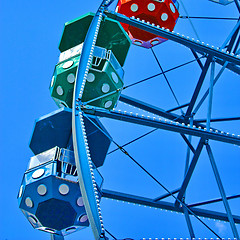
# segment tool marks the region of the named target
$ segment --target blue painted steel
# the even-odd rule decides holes
[[[170,110],[167,110],[168,113],[171,112],[184,108],[188,106],[190,104],[188,103],[184,104],[183,104],[177,107],[169,109]]]
[[[185,219],[187,223],[188,228],[191,239],[195,238],[195,235],[192,224],[190,219],[188,210],[184,207],[183,206],[184,216],[185,214]]]
[[[236,25],[235,25],[233,29],[227,38],[222,45],[220,49],[221,49],[225,48],[228,43],[233,36],[236,31],[239,27],[240,25],[240,21],[238,21]],[[231,47],[233,46],[228,46]]]
[[[184,173],[184,177],[186,174],[189,166],[190,158],[190,149],[195,155],[195,151],[196,152],[191,143],[192,139],[192,137],[193,136],[189,135],[187,140],[186,136],[181,134],[181,135],[184,139],[186,142],[188,146],[187,150],[186,159]],[[191,117],[190,120],[190,127],[193,127],[193,117]]]
[[[190,204],[187,206],[192,207],[198,206],[214,203],[221,202],[222,200],[222,198],[219,198],[215,199],[207,201],[201,202]],[[227,200],[236,199],[236,198],[240,198],[240,194],[236,195],[226,197]]]
[[[97,197],[93,184],[94,183],[92,178],[91,171],[91,167],[89,161],[91,161],[86,148],[88,147],[85,138],[85,133],[83,117],[78,105],[79,105],[79,100],[81,99],[87,75],[92,59],[92,55],[96,41],[99,28],[102,17],[103,7],[101,6],[110,2],[107,0],[103,0],[99,8],[92,21],[85,39],[80,60],[74,91],[73,104],[72,118],[73,140],[75,159],[78,172],[79,183],[87,213],[93,233],[95,239],[104,239],[104,229],[100,217],[99,207],[96,201]]]
[[[210,129],[210,125],[212,109],[213,93],[214,80],[215,68],[215,61],[213,61],[211,65],[210,83],[209,86],[209,99],[208,106],[207,119],[206,126],[208,132]]]
[[[191,51],[193,54],[199,65],[201,69],[203,69],[203,65],[201,61],[201,59],[199,59],[199,57],[196,52],[192,49],[191,50]]]
[[[57,235],[53,234],[51,234],[51,240],[64,240],[64,237],[62,236]]]
[[[239,237],[237,229],[235,224],[234,221],[229,204],[228,203],[225,192],[217,167],[212,151],[209,145],[207,143],[206,147],[209,157],[213,170],[218,186],[223,202],[225,208],[230,224],[233,234],[235,238],[239,239]]]
[[[185,122],[184,118],[182,116],[172,113],[170,113],[162,109],[152,105],[139,100],[125,95],[123,94],[121,94],[119,100],[125,103],[129,104],[138,108],[140,108],[146,111],[151,112],[155,114],[171,120],[176,120],[180,122]]]
[[[182,137],[187,144],[188,146],[187,150],[187,154],[186,159],[188,159],[188,157],[190,153],[190,151],[188,150],[191,150],[194,154],[195,152],[195,150],[193,146],[192,145],[190,140],[191,140],[189,135],[188,139],[184,134],[181,134]],[[185,167],[186,166],[188,166],[187,160],[186,161]],[[185,168],[186,170],[186,167]]]
[[[188,124],[189,122],[189,120],[180,115],[174,114],[175,113],[170,113],[170,111],[166,111],[160,108],[144,102],[139,100],[122,94],[119,100],[123,102],[139,108],[144,110],[150,112],[168,119],[176,121],[180,123]],[[202,125],[195,121],[194,120],[193,124],[198,127],[200,126],[205,129],[205,125]]]
[[[201,89],[203,82],[207,73],[209,67],[212,60],[212,59],[209,55],[206,61],[203,69],[198,81],[197,85],[195,89],[189,105],[187,111],[185,115],[188,117],[191,116],[193,107],[194,107],[196,101],[199,93]]]
[[[108,17],[112,18],[123,23],[126,23],[133,26],[146,31],[160,36],[176,42],[179,43],[200,53],[205,53],[211,55],[212,57],[216,57],[221,59],[225,61],[228,61],[237,65],[240,65],[240,59],[234,55],[232,55],[228,53],[220,51],[214,47],[208,46],[208,45],[195,40],[191,40],[185,36],[180,35],[182,34],[173,33],[165,29],[162,29],[152,25],[146,23],[136,19],[130,18],[127,17],[118,13],[116,13],[112,11],[108,11],[108,14],[107,12]]]
[[[172,193],[170,194],[171,193],[167,193],[160,196],[152,200],[155,202],[159,201],[170,196],[171,196],[171,194],[175,194],[175,193],[179,192],[180,188],[177,189],[170,192]]]
[[[160,121],[157,119],[155,120],[144,117],[139,116],[134,116],[130,113],[121,113],[113,111],[108,111],[103,109],[99,109],[91,107],[87,107],[82,110],[86,113],[86,114],[99,116],[100,117],[105,117],[117,120],[125,121],[128,122],[142,125],[160,129],[171,131],[179,133],[186,134],[194,136],[202,137],[206,139],[210,139],[218,141],[240,145],[240,137],[234,136],[232,136],[226,133],[222,133],[216,132],[218,133],[212,132],[208,132],[202,129],[196,128],[191,128],[187,126],[173,122],[166,122],[162,120]]]
[[[112,199],[143,205],[167,210],[176,212],[183,213],[183,209],[182,207],[176,208],[174,204],[169,202],[163,201],[156,202],[152,199],[140,196],[133,195],[119,192],[110,190],[102,189],[102,197]],[[205,209],[197,208],[192,207],[191,209],[197,216],[209,218],[219,220],[228,221],[228,216],[224,213],[218,212]],[[240,216],[233,215],[235,216],[233,216],[235,223],[240,223]]]
[[[219,122],[222,121],[220,122],[229,121],[240,120],[240,117],[230,117],[228,118],[211,118],[211,122]],[[206,122],[206,119],[196,119],[196,121],[200,123],[201,122]]]
[[[192,137],[190,134],[188,137],[189,138],[184,141],[186,141],[188,146],[187,149],[185,165],[184,173],[184,177],[186,176],[188,168],[189,168],[190,156],[190,149],[195,155],[196,152],[191,143]],[[195,238],[195,234],[192,226],[191,219],[190,219],[188,210],[184,207],[184,211],[185,219],[187,223],[188,228],[191,238]],[[190,117],[190,127],[193,127],[193,117]],[[185,135],[181,134],[181,135],[185,140]],[[184,200],[186,197],[186,192],[184,195]]]
[[[236,41],[239,31],[240,27],[239,25],[238,27],[234,33],[228,45],[227,46],[227,51],[231,52],[235,54],[236,48],[239,44],[238,45],[238,40]],[[232,50],[233,48],[234,43],[235,45],[235,41],[237,45],[234,49],[235,50]]]
[[[226,68],[238,74],[240,74],[240,68],[237,66],[230,63],[229,62],[226,66]],[[220,59],[216,58],[216,62],[221,65],[223,66],[224,65],[226,61],[224,61]]]
[[[208,89],[203,96],[199,102],[196,107],[193,111],[194,116],[195,115],[201,106],[208,95],[209,93],[209,89]],[[214,86],[222,74],[228,64],[228,62],[225,62],[223,66],[220,70],[215,79],[214,78],[213,86]]]
[[[192,160],[190,165],[186,174],[180,190],[177,197],[178,199],[182,200],[183,197],[185,193],[190,180],[196,165],[200,155],[203,147],[204,145],[204,139],[202,139],[200,140],[195,153]],[[177,200],[175,203],[176,207],[179,207],[179,203]]]
[[[79,183],[87,213],[91,226],[95,239],[100,239],[100,235],[102,234],[102,230],[101,223],[99,217],[98,206],[97,206],[95,193],[93,185],[91,173],[89,165],[88,153],[86,151],[86,145],[84,137],[84,124],[79,113],[75,118],[75,123],[73,127],[73,130],[76,134],[73,135],[74,149],[75,158],[79,179]]]

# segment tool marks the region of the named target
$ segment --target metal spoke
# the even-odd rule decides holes
[[[224,17],[210,17],[204,16],[206,17],[194,16],[179,16],[179,18],[186,19],[190,18],[191,19],[196,19],[211,20],[239,20],[238,18]]]

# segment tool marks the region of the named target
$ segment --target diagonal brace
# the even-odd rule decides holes
[[[206,140],[202,139],[200,140],[195,153],[194,155],[191,163],[186,174],[180,190],[177,197],[181,201],[186,191],[187,187],[189,183],[194,170],[200,155],[204,145],[205,141]],[[175,204],[176,207],[179,207],[180,203],[176,201]]]
[[[198,95],[200,91],[204,80],[207,73],[209,67],[212,60],[212,57],[209,56],[206,61],[204,67],[200,76],[199,80],[195,89],[189,105],[187,111],[185,115],[188,117],[191,115],[194,105],[197,99]]]

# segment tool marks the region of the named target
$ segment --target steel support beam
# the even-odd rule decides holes
[[[88,72],[90,64],[92,60],[92,54],[95,44],[103,13],[105,4],[107,4],[108,0],[103,0],[97,12],[93,18],[90,26],[87,33],[83,47],[79,64],[74,91],[73,101],[72,116],[72,123],[73,143],[75,159],[77,170],[80,188],[83,197],[83,201],[92,230],[95,240],[104,239],[104,229],[100,217],[100,211],[96,201],[97,195],[93,185],[93,181],[90,169],[91,168],[90,164],[91,160],[89,156],[87,148],[88,148],[85,131],[84,123],[81,110],[78,105],[81,101],[82,93],[86,80],[86,76]]]
[[[180,123],[188,124],[189,122],[189,120],[184,118],[183,116],[172,113],[170,111],[166,111],[162,109],[152,105],[139,100],[122,94],[119,99],[119,100],[123,102],[141,109],[152,113],[170,120],[176,121]],[[201,126],[203,129],[205,126],[206,125],[202,125],[197,122],[193,121],[193,124],[197,126],[197,127]],[[185,105],[188,106],[189,104]]]
[[[184,178],[186,175],[189,167],[190,157],[190,150],[195,154],[196,152],[191,143],[192,139],[192,136],[190,135],[189,134],[188,139],[185,135],[181,134],[181,135],[187,144],[188,145],[187,149],[185,165],[184,174]],[[189,232],[192,239],[196,237],[195,236],[191,221],[190,216],[189,218],[189,213],[188,209],[184,207],[183,209],[184,209],[185,220],[186,220]],[[192,128],[193,124],[193,117],[191,117],[190,120],[190,125]],[[183,200],[185,204],[186,193],[185,193],[183,198]]]
[[[162,209],[176,212],[181,213],[183,213],[183,209],[182,207],[178,208],[175,207],[174,203],[172,203],[164,201],[154,202],[154,200],[152,199],[139,196],[122,193],[115,191],[103,189],[102,192],[102,197],[105,198],[118,200],[126,202],[133,203],[141,205],[146,206]],[[228,216],[224,213],[208,210],[205,209],[195,208],[192,207],[191,209],[196,215],[200,217],[204,217],[219,220],[228,221]],[[236,215],[233,216],[235,223],[240,223],[240,216],[234,216]]]
[[[213,203],[221,202],[222,200],[222,198],[218,198],[216,199],[210,200],[202,202],[190,204],[187,206],[192,207],[198,206],[205,205]],[[240,194],[236,195],[226,197],[227,200],[236,199],[236,198],[240,198]]]
[[[191,239],[195,238],[195,235],[192,224],[190,219],[188,210],[184,207],[183,206],[184,216],[185,214],[185,219],[187,223],[188,228]]]
[[[213,61],[211,65],[210,83],[209,86],[209,99],[208,106],[207,119],[206,126],[208,132],[210,130],[211,118],[212,110],[213,94],[214,79],[215,69],[215,62]]]
[[[240,65],[240,59],[234,55],[229,54],[214,47],[210,46],[207,44],[202,43],[198,40],[191,39],[178,33],[174,33],[162,28],[148,24],[137,19],[129,18],[125,16],[115,12],[111,11],[106,11],[107,16],[120,22],[128,24],[143,30],[160,36],[176,42],[181,44],[200,53],[203,53],[211,55],[212,57],[216,57],[229,62],[233,63],[237,65]]]
[[[64,240],[64,237],[59,235],[53,234],[51,234],[51,240]]]
[[[191,136],[188,137],[190,138],[188,138],[183,134],[181,134],[182,137],[187,144],[188,145],[187,154],[187,159],[190,153],[189,150],[190,150],[195,154],[196,151],[195,150],[191,143],[191,137],[190,139]]]
[[[121,94],[119,99],[120,101],[136,107],[152,113],[157,115],[171,120],[178,121],[182,123],[183,121],[184,123],[186,122],[184,118],[182,116],[172,113],[166,111],[162,109],[152,105],[139,100],[125,95]]]
[[[204,94],[202,98],[201,98],[199,102],[195,108],[193,112],[193,115],[195,115],[205,100],[209,93],[209,89],[207,89],[207,90]],[[226,62],[225,62],[222,68],[221,68],[213,82],[213,86],[214,86],[222,74],[226,67],[228,63]]]
[[[188,106],[190,104],[188,103],[186,104],[184,104],[174,108],[167,110],[166,112],[170,113],[171,112],[184,108]]]
[[[237,66],[233,64],[227,62],[226,68],[234,72],[239,75],[240,75],[240,68]],[[220,64],[220,65],[224,66],[224,65],[226,61],[216,58],[216,63]]]
[[[225,192],[217,167],[212,151],[209,145],[207,143],[206,147],[209,157],[213,170],[217,183],[219,189],[223,202],[225,208],[229,221],[233,234],[235,238],[239,239],[239,237],[237,229],[235,224],[234,221],[229,204],[228,203]]]
[[[193,54],[201,69],[203,69],[203,65],[200,59],[199,58],[199,57],[196,52],[192,49],[190,49]]]
[[[197,145],[196,151],[191,162],[182,184],[179,192],[177,198],[181,201],[186,191],[187,187],[189,183],[194,170],[200,155],[204,145],[205,140],[203,139],[202,138],[199,142],[198,147]],[[175,206],[178,207],[180,205],[178,201],[175,201]]]
[[[175,193],[179,192],[180,188],[177,189],[170,192],[172,193],[170,194],[171,193],[167,193],[160,196],[152,200],[155,202],[159,201],[170,196],[171,196],[171,194],[175,194]]]
[[[233,121],[240,120],[240,117],[231,117],[229,118],[215,118],[211,119],[211,122],[218,122],[229,121]],[[195,119],[196,122],[201,123],[208,121],[205,119]]]
[[[133,116],[133,114],[125,112],[122,113],[113,111],[109,111],[104,109],[100,109],[89,106],[85,106],[84,105],[83,110],[86,114],[99,116],[100,117],[105,117],[113,119],[137,124],[151,127],[170,131],[195,136],[201,137],[206,139],[210,139],[223,142],[230,143],[237,145],[240,145],[240,136],[232,136],[228,134],[219,132],[208,132],[202,129],[198,128],[191,128],[188,126],[184,125],[174,122],[155,119],[151,119],[147,117],[141,116]]]
[[[228,36],[227,38],[222,45],[221,48],[222,49],[226,47],[227,46],[227,49],[230,52],[232,48],[234,41],[235,41],[237,32],[240,25],[240,21],[238,21],[236,25],[234,27],[231,32]],[[228,47],[227,44],[229,41],[229,43]]]
[[[189,105],[187,111],[185,115],[188,117],[190,117],[192,113],[193,108],[197,99],[198,95],[200,91],[204,80],[207,73],[209,67],[212,60],[212,57],[208,56],[208,57],[204,65],[204,67],[198,81],[197,85],[195,89]]]

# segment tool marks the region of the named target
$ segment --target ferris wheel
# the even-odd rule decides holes
[[[20,208],[33,226],[51,234],[52,239],[63,239],[67,235],[90,225],[95,239],[108,239],[203,238],[225,238],[220,235],[223,229],[234,238],[239,239],[239,226],[240,222],[238,176],[237,172],[240,140],[237,130],[239,103],[239,97],[236,90],[229,91],[232,87],[237,89],[240,61],[239,36],[240,23],[238,17],[189,16],[184,1],[164,0],[127,1],[121,0],[112,8],[114,1],[104,0],[95,14],[89,13],[65,24],[64,30],[59,47],[61,53],[50,86],[51,95],[60,109],[36,121],[35,127],[30,143],[30,147],[36,156],[31,160],[18,195]],[[200,4],[202,8],[196,10],[208,12],[207,7],[212,5],[217,9],[232,6],[239,17],[240,5],[239,0],[229,1],[206,1]],[[141,236],[147,225],[154,226],[157,236]],[[218,21],[222,31],[211,29],[211,21]],[[224,170],[232,173],[230,178],[224,176]],[[59,209],[62,208],[61,219],[58,219]],[[205,21],[202,27],[199,21]]]

